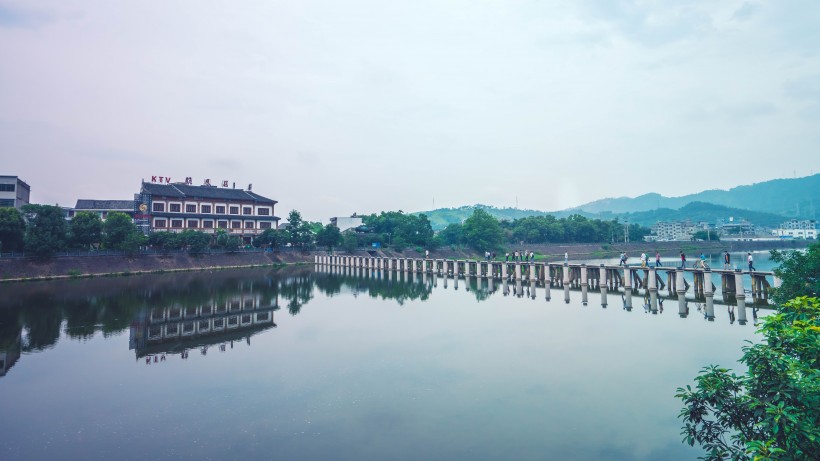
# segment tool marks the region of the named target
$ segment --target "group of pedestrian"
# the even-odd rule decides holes
[[[531,251],[516,251],[512,253],[514,254],[505,253],[505,262],[509,262],[512,256],[512,261],[518,261],[525,262],[527,261],[534,262],[535,254]]]

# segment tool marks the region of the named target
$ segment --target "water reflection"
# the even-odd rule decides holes
[[[137,358],[158,356],[160,361],[168,354],[179,354],[184,359],[192,349],[205,356],[211,346],[225,351],[232,342],[250,343],[252,335],[276,327],[275,314],[280,308],[295,316],[312,300],[317,290],[329,298],[342,293],[394,301],[400,306],[410,301],[426,301],[440,281],[445,290],[450,282],[457,291],[460,282],[479,303],[500,291],[505,296],[536,299],[538,289],[544,287],[546,302],[551,300],[551,286],[534,279],[496,282],[485,277],[443,278],[432,274],[341,268],[301,268],[274,271],[258,269],[60,281],[7,285],[0,303],[0,376],[5,375],[24,353],[48,350],[59,341],[62,332],[69,339],[86,340],[97,334],[107,336],[129,330],[129,347],[134,350]],[[746,296],[740,292],[727,303],[727,318],[730,324],[746,325],[747,321]],[[643,289],[638,300],[645,310],[654,314],[663,313],[664,299],[654,290]],[[714,320],[713,296],[707,292],[705,297],[696,298],[697,311],[710,321]],[[564,303],[571,304],[572,291],[580,291],[581,304],[588,305],[590,294],[586,284],[575,289],[564,283],[562,288]],[[678,313],[683,319],[689,315],[689,300],[684,293],[677,293]],[[626,311],[632,311],[634,289],[625,292],[615,291]],[[606,284],[600,287],[600,306],[606,309],[609,296]],[[757,320],[757,306],[752,303],[752,317]]]

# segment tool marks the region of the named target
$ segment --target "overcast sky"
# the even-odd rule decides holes
[[[495,1],[216,1],[134,0],[128,1],[0,0],[0,174],[18,175],[32,186],[32,202],[73,206],[77,199],[129,199],[151,175],[235,183],[278,201],[277,216],[296,208],[310,220],[385,210],[414,211],[479,203],[554,211],[605,197],[635,196],[652,191],[671,196],[820,172],[820,3],[816,1]]]

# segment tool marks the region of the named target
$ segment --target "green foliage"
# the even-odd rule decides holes
[[[463,240],[463,229],[462,224],[459,223],[455,224],[449,224],[446,228],[439,232],[438,237],[443,244],[448,245],[458,245],[462,244]]]
[[[55,253],[66,249],[67,226],[62,208],[56,206],[42,205],[25,205],[22,210],[30,216],[25,241],[25,248],[26,252],[40,258],[51,258]]]
[[[774,290],[773,299],[776,303],[781,303],[786,300],[801,296],[810,296],[817,297],[820,293],[820,243],[814,243],[807,248],[805,252],[797,251],[771,251],[771,260],[779,265],[774,271],[781,280],[781,286]]]
[[[815,459],[820,450],[820,341],[820,301],[816,298],[798,297],[778,307],[777,313],[765,317],[759,331],[764,337],[764,342],[743,348],[744,354],[740,361],[749,368],[745,375],[737,375],[724,368],[713,366],[704,369],[696,379],[695,387],[678,388],[676,396],[685,403],[679,416],[684,422],[682,434],[689,445],[700,444],[706,451],[705,460],[800,460]]]
[[[139,231],[129,215],[121,212],[110,212],[103,224],[103,242],[106,248],[133,252],[138,250],[140,246],[145,243],[145,238]]]
[[[720,239],[716,232],[712,231],[703,230],[695,232],[692,236],[692,240],[713,241],[719,241]]]
[[[356,234],[353,230],[348,230],[341,234],[341,245],[344,250],[348,252],[354,251],[359,245],[358,239]]]
[[[292,210],[288,216],[287,240],[294,247],[308,247],[312,245],[313,241],[313,234],[310,223],[303,220],[300,213],[296,210]]]
[[[256,247],[268,246],[272,248],[279,248],[283,246],[287,243],[288,237],[285,232],[286,231],[275,229],[266,229],[263,233],[254,238],[253,245]]]
[[[101,242],[103,225],[102,221],[97,213],[89,212],[77,212],[70,222],[69,231],[71,243],[77,247],[87,249],[92,246]]]
[[[488,213],[482,209],[475,209],[472,215],[466,219],[462,227],[463,238],[466,244],[476,250],[485,251],[499,249],[502,242],[503,234],[498,221]]]
[[[433,239],[433,232],[432,227],[426,215],[422,214],[418,215],[407,215],[402,211],[396,212],[382,212],[378,215],[373,214],[363,217],[363,222],[371,232],[378,234],[382,234],[384,239],[395,248],[397,244],[403,248],[409,245],[417,245],[425,247],[429,247]]]
[[[321,228],[316,234],[316,244],[320,246],[325,247],[330,251],[335,247],[339,246],[342,241],[342,236],[338,227],[332,224],[328,224]]]
[[[20,251],[24,249],[25,239],[26,224],[22,214],[16,208],[4,207],[0,209],[0,251],[7,252]]]

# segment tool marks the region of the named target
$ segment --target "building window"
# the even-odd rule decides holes
[[[270,214],[270,210],[267,208],[259,208],[257,212],[257,214],[263,216],[267,216]]]
[[[171,220],[171,227],[174,228],[182,228],[183,224],[183,220]]]
[[[225,214],[226,207],[224,206],[217,205],[216,208],[216,214]]]
[[[252,215],[252,207],[243,207],[243,215]]]
[[[165,228],[167,223],[168,222],[164,219],[157,219],[156,221],[155,219],[154,227],[157,228]]]
[[[213,221],[209,220],[204,220],[201,227],[209,229],[213,228]]]
[[[153,211],[156,212],[164,212],[165,210],[165,204],[163,203],[153,203]]]
[[[170,204],[169,207],[170,212],[180,212],[181,210],[181,205],[179,204]]]
[[[245,228],[248,229],[253,229],[254,227],[254,222],[252,221],[246,221],[245,224]]]
[[[240,229],[241,227],[241,222],[239,221],[232,221],[231,224],[231,228],[236,229]]]
[[[196,220],[188,220],[188,228],[197,228],[198,226],[198,221]]]
[[[211,212],[211,205],[201,205],[201,212],[204,214],[210,214]]]
[[[104,220],[107,219],[108,213],[107,211],[103,211],[101,214],[101,218]]]
[[[14,192],[15,190],[15,184],[0,184],[0,192]]]
[[[229,213],[234,215],[239,214],[239,207],[237,206],[231,206],[229,210],[230,210]]]
[[[262,229],[271,229],[271,222],[260,222],[259,224],[259,228]]]
[[[14,207],[15,205],[15,200],[13,199],[0,199],[0,207]]]
[[[196,213],[196,205],[194,204],[186,204],[185,210],[186,208],[186,213]]]
[[[217,227],[221,229],[227,229],[228,227],[228,222],[226,221],[218,221],[217,223]]]

